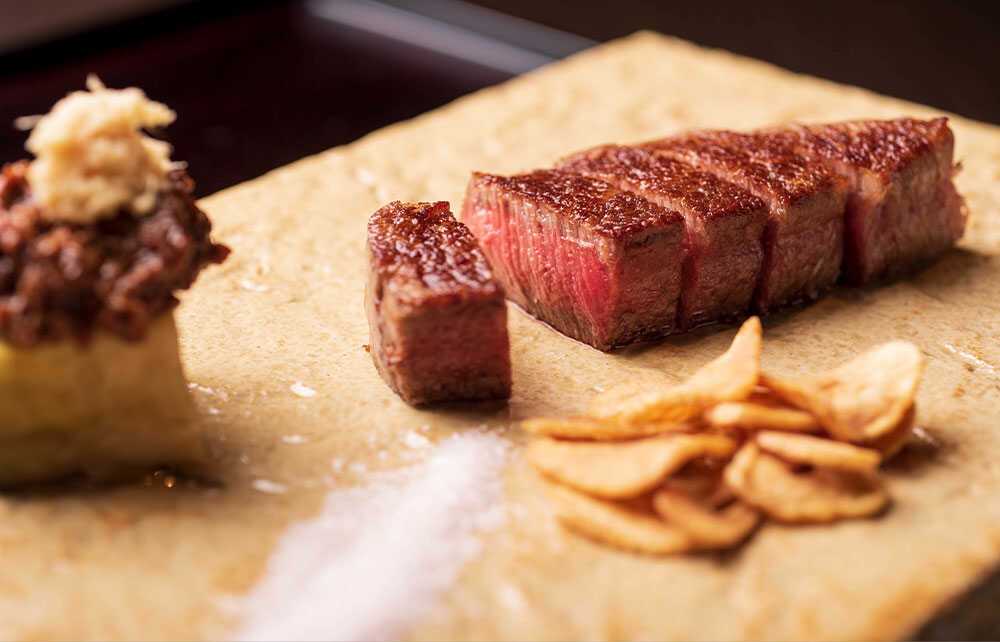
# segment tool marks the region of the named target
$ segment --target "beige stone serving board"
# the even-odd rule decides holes
[[[240,614],[225,607],[258,583],[279,536],[290,523],[314,514],[328,490],[363,482],[363,475],[330,467],[335,457],[380,471],[404,464],[402,435],[419,427],[434,440],[482,423],[519,445],[524,440],[513,422],[533,415],[574,411],[597,389],[655,368],[679,378],[725,348],[733,329],[706,329],[649,347],[607,355],[566,339],[512,308],[509,312],[515,392],[510,404],[414,411],[383,386],[365,350],[363,231],[368,215],[390,199],[450,199],[456,208],[471,170],[506,172],[542,166],[569,152],[597,143],[641,140],[693,127],[749,128],[783,122],[936,115],[936,110],[780,70],[765,64],[648,33],[616,41],[207,198],[202,203],[234,253],[224,266],[207,270],[178,311],[182,355],[213,457],[210,469],[221,487],[151,484],[87,490],[52,489],[0,498],[0,638],[221,638],[239,630]],[[920,392],[918,423],[935,442],[911,450],[889,469],[895,505],[880,519],[806,528],[767,526],[743,549],[723,556],[652,558],[613,551],[562,531],[550,516],[533,475],[515,451],[507,475],[508,525],[483,536],[484,550],[426,618],[402,634],[419,639],[692,638],[874,639],[909,636],[1000,562],[1000,127],[954,118],[962,190],[972,214],[962,246],[911,279],[870,291],[843,289],[802,311],[765,321],[764,366],[771,371],[794,373],[826,368],[867,346],[898,336],[922,347],[929,362]],[[261,492],[260,480],[283,485],[286,493]],[[317,392],[305,398],[290,390],[297,381]]]

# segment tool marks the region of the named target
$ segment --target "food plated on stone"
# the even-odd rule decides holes
[[[776,128],[750,133],[699,131],[632,146],[607,145],[585,150],[550,168],[512,176],[472,173],[458,224],[445,203],[389,204],[370,220],[368,309],[374,362],[391,388],[410,403],[491,397],[476,384],[493,363],[505,376],[504,398],[510,393],[504,292],[526,311],[568,335],[603,350],[813,300],[830,290],[842,276],[856,285],[907,273],[952,246],[964,230],[963,202],[954,188],[953,137],[945,120],[901,119]],[[557,516],[571,528],[618,547],[654,554],[729,548],[747,539],[764,516],[783,522],[825,522],[876,515],[890,500],[877,468],[909,439],[915,424],[915,397],[924,359],[916,345],[896,341],[871,350],[826,374],[800,378],[765,375],[760,370],[762,326],[756,315],[745,322],[727,352],[676,385],[654,380],[625,382],[596,396],[584,415],[525,420],[522,429],[540,436],[527,448],[527,458],[548,480]]]
[[[193,184],[181,165],[170,161],[168,144],[145,135],[142,130],[167,125],[175,118],[172,111],[135,88],[110,90],[91,77],[88,91],[74,92],[58,102],[47,116],[30,119],[33,129],[26,146],[36,158],[5,164],[0,175],[0,466],[0,484],[9,485],[82,473],[95,477],[113,476],[123,469],[197,461],[202,456],[199,431],[188,419],[187,385],[182,372],[173,317],[177,291],[188,288],[206,265],[223,262],[229,250],[210,239],[211,223],[191,198]]]
[[[611,141],[649,141],[673,132],[723,126],[747,131],[789,119],[808,122],[915,114],[929,119],[937,112],[647,33],[592,51],[199,201],[221,238],[239,249],[220,269],[207,269],[175,310],[183,359],[200,430],[207,436],[213,485],[152,483],[5,492],[0,499],[4,570],[0,579],[0,637],[19,639],[708,639],[978,639],[966,629],[920,629],[939,615],[996,628],[995,609],[960,600],[999,561],[1000,499],[996,322],[1000,263],[995,170],[1000,154],[1000,129],[953,116],[959,190],[969,201],[969,225],[959,246],[910,276],[873,287],[844,288],[793,314],[764,317],[756,384],[751,387],[756,345],[751,326],[729,351],[737,327],[725,324],[608,355],[569,339],[507,305],[513,384],[511,402],[412,407],[399,399],[375,369],[361,300],[369,276],[364,223],[385,202],[448,199],[457,214],[473,169],[499,176],[558,165],[569,153]],[[672,168],[641,195],[594,174],[592,178],[680,215],[670,225],[701,221],[690,280],[698,289],[679,289],[675,327],[700,326],[716,307],[727,320],[751,314],[764,247],[728,258],[728,241],[769,225],[769,205],[746,189],[689,164],[675,185],[733,185],[725,199],[672,190]],[[913,407],[904,384],[913,381],[910,344],[918,346],[924,371]],[[883,185],[911,185],[891,172],[859,174]],[[740,95],[739,107],[719,97],[719,87]]]

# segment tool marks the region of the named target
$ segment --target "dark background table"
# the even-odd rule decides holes
[[[18,116],[42,112],[67,91],[82,86],[86,73],[97,72],[110,87],[136,85],[178,110],[179,120],[167,130],[177,158],[188,160],[202,196],[301,157],[355,139],[383,125],[421,113],[471,91],[506,79],[519,71],[592,44],[647,28],[774,62],[785,67],[929,104],[975,118],[1000,123],[1000,98],[997,3],[839,1],[834,4],[782,0],[685,2],[510,0],[482,0],[477,4],[582,36],[587,40],[503,20],[488,12],[464,11],[449,0],[392,0],[399,9],[458,24],[467,32],[488,32],[486,44],[456,37],[451,56],[403,40],[427,40],[436,47],[441,39],[433,22],[404,22],[393,37],[328,20],[317,7],[341,13],[365,2],[284,2],[253,0],[237,3],[202,0],[45,42],[0,55],[0,160],[22,157],[25,135],[8,125]],[[513,42],[513,62],[486,49],[504,40]],[[2,5],[27,0],[0,0]]]

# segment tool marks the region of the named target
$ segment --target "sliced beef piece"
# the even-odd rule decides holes
[[[749,311],[754,290],[760,273],[763,254],[762,239],[767,218],[767,207],[761,200],[735,185],[676,159],[629,147],[611,145],[585,151],[565,160],[559,165],[560,169],[605,180],[621,189],[633,192],[660,206],[678,211],[684,216],[686,225],[682,287],[679,306],[678,324],[683,330],[707,323],[744,316]]]
[[[847,197],[847,183],[843,178],[816,163],[808,161],[767,136],[723,131],[699,132],[645,144],[639,147],[688,162],[725,180],[735,183],[764,201],[770,210],[764,237],[764,260],[755,295],[755,308],[762,313],[790,304],[816,299],[834,285],[839,275],[843,251],[844,209]]]
[[[605,181],[554,170],[542,170],[511,177],[475,173],[470,180],[461,217],[479,239],[510,299],[560,332],[603,350],[664,336],[675,330],[681,278],[684,219],[680,214],[654,204],[638,195],[621,191]]]
[[[450,400],[502,399],[511,396],[511,374],[504,289],[493,276],[489,263],[466,226],[453,218],[447,202],[425,203],[391,203],[374,214],[368,224],[369,281],[365,299],[371,335],[371,352],[378,371],[392,389],[411,405]]]
[[[956,192],[952,179],[956,171],[953,161],[954,137],[946,118],[927,120],[903,118],[889,121],[861,121],[812,126],[797,126],[769,132],[803,155],[824,165],[848,180],[851,187],[846,214],[844,271],[848,281],[858,284],[893,278],[910,271],[949,248],[963,235],[965,221],[962,198]]]

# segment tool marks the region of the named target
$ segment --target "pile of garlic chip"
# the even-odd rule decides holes
[[[543,474],[557,518],[571,529],[615,547],[652,554],[727,549],[747,540],[765,517],[784,522],[817,523],[876,515],[890,500],[878,467],[901,448],[913,431],[915,414],[914,400],[924,362],[918,347],[896,340],[867,351],[827,373],[803,377],[782,377],[760,373],[762,327],[756,316],[743,324],[727,351],[679,384],[665,385],[659,381],[626,382],[596,396],[583,416],[529,419],[521,426],[536,437],[527,448],[527,459]]]

